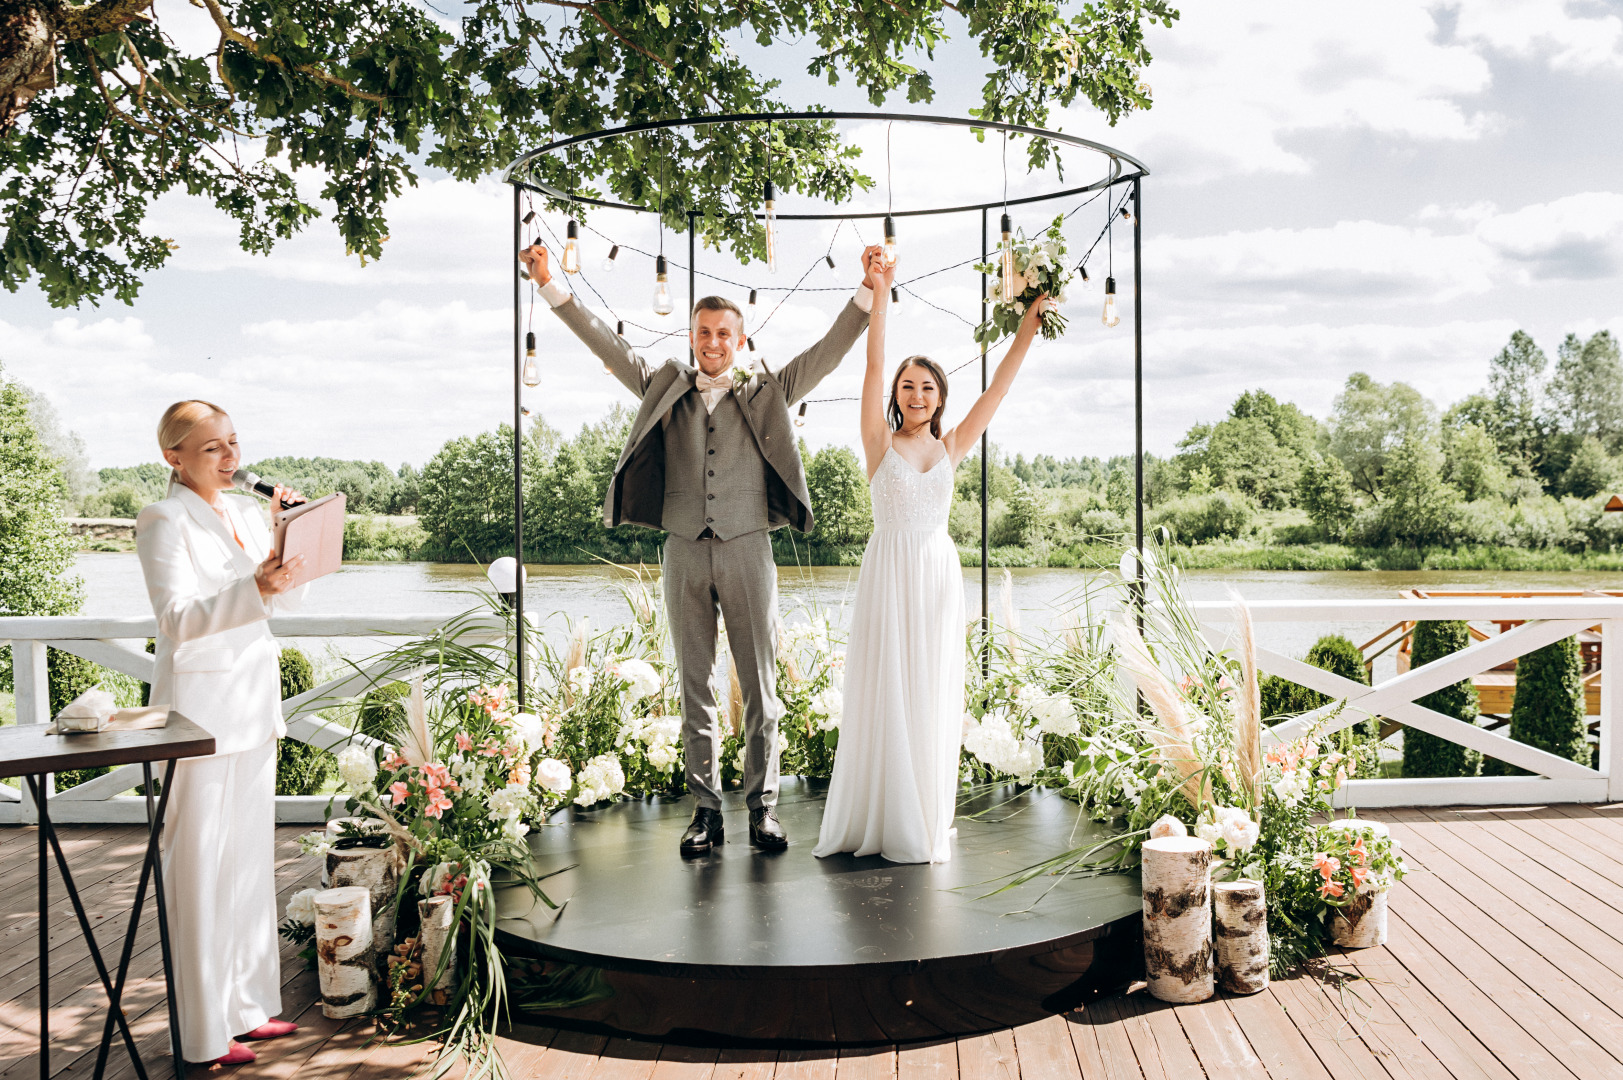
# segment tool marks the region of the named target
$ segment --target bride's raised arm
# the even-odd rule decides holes
[[[942,438],[955,467],[968,453],[987,428],[1014,380],[1040,326],[1040,312],[1054,302],[1044,294],[1039,296],[1025,312],[1016,335],[1005,356],[996,369],[986,390],[979,396],[962,421]]]
[[[885,269],[882,253],[876,248],[871,248],[865,253],[867,274],[866,281],[873,295],[866,349],[866,362],[860,408],[860,427],[866,462],[866,473],[871,479],[891,444],[891,430],[885,415],[884,386],[885,328],[891,289],[895,275],[895,265]]]

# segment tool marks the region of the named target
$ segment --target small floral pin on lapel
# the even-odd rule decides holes
[[[732,370],[733,386],[735,391],[742,389],[748,384],[754,373],[752,368],[741,365],[735,365]]]

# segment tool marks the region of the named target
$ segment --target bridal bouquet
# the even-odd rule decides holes
[[[1027,239],[1022,231],[1013,238],[1015,281],[1015,296],[1007,303],[1001,300],[1001,267],[997,260],[974,267],[992,278],[987,300],[992,306],[990,318],[975,329],[974,338],[977,343],[991,344],[1017,331],[1028,306],[1044,293],[1059,303],[1065,303],[1065,288],[1073,277],[1073,271],[1067,267],[1067,252],[1063,232],[1064,214],[1056,217],[1043,234],[1035,239]],[[1050,341],[1056,339],[1065,331],[1066,319],[1054,305],[1040,315],[1042,336]]]

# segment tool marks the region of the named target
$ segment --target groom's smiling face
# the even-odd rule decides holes
[[[690,341],[699,369],[705,374],[713,377],[721,375],[732,367],[736,351],[745,344],[742,321],[736,312],[728,310],[712,310],[700,309],[695,314],[690,334]]]

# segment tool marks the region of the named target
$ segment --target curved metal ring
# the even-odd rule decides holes
[[[991,209],[1037,202],[1111,187],[1123,181],[1149,175],[1148,167],[1131,155],[1096,141],[1036,127],[955,117],[883,112],[799,112],[725,114],[646,122],[581,134],[554,141],[517,157],[502,174],[506,182],[560,201],[638,212],[657,212],[650,207],[582,196],[536,180],[519,178],[518,172],[541,157],[574,146],[603,141],[631,134],[678,127],[702,127],[722,124],[789,121],[861,120],[912,123],[997,131],[1030,136],[1099,153],[1108,159],[1108,175],[1099,181],[1054,192],[1008,200],[998,200],[945,207],[852,213],[808,213],[775,215],[780,220],[832,220],[924,216]],[[1132,166],[1135,171],[1124,175],[1123,162]]]

